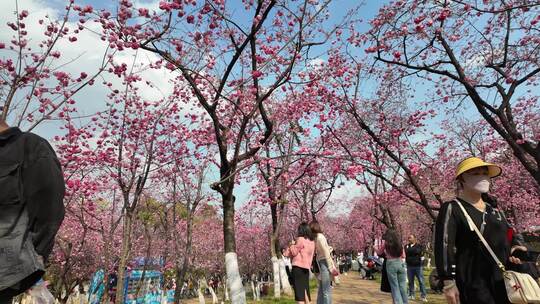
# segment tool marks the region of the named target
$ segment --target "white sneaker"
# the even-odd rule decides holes
[[[426,302],[427,304],[428,301],[426,297],[422,297],[422,302]]]
[[[408,296],[408,299],[411,300],[415,300],[415,297],[413,296]]]

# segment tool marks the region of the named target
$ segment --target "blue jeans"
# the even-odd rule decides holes
[[[418,278],[421,295],[422,299],[426,297],[426,291],[424,282],[424,278],[422,268],[422,266],[407,266],[407,273],[409,284],[409,296],[410,296],[414,297],[415,293],[414,283],[415,279],[415,277]]]
[[[391,290],[392,297],[394,304],[408,304],[408,300],[407,296],[405,263],[399,258],[395,259],[388,259],[386,266],[387,273]]]
[[[326,260],[318,260],[320,271],[320,278],[317,299],[317,304],[332,304],[331,283],[332,279],[328,265]]]

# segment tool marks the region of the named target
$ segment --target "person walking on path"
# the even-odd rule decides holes
[[[315,248],[315,246],[313,234],[308,224],[304,222],[298,226],[298,234],[296,240],[291,242],[284,255],[292,259],[292,270],[293,286],[295,294],[295,300],[299,304],[309,304],[311,300],[310,295],[309,281],[310,269],[312,264]]]
[[[345,258],[343,254],[340,254],[338,257],[338,262],[339,272],[340,274],[344,274],[345,272]]]
[[[339,273],[335,266],[330,253],[330,248],[321,228],[320,224],[316,221],[311,221],[310,227],[315,239],[315,251],[318,265],[319,265],[318,289],[317,304],[332,304],[332,289],[331,284],[333,276],[337,276]]]
[[[397,232],[392,229],[390,229],[385,232],[382,245],[377,250],[379,255],[384,253],[386,261],[386,269],[389,282],[391,289],[391,293],[394,304],[408,304],[406,281],[406,267],[403,261],[404,256],[404,252],[401,239]]]
[[[45,264],[52,250],[56,234],[64,218],[64,211],[63,198],[65,190],[63,175],[60,164],[53,149],[46,140],[32,133],[24,133],[17,127],[10,128],[5,121],[0,119],[0,297],[0,304],[11,303],[13,297],[28,290],[40,280],[45,272]]]
[[[407,270],[407,274],[409,285],[409,299],[414,300],[415,298],[415,276],[418,280],[421,294],[421,298],[423,302],[427,302],[422,263],[423,261],[423,249],[422,245],[418,244],[415,235],[411,234],[408,239],[409,243],[405,247],[406,260]]]
[[[514,232],[502,211],[497,208],[496,201],[488,195],[491,180],[502,173],[502,169],[497,165],[485,162],[479,158],[473,157],[464,160],[458,165],[455,175],[458,191],[457,199],[443,204],[437,217],[435,231],[435,260],[438,275],[444,284],[443,290],[448,304],[505,304],[509,303],[502,273],[490,255],[480,241],[477,235],[468,223],[465,211],[472,220],[500,261],[509,266],[521,264],[521,260],[511,255],[519,251],[528,251],[523,245],[522,237]]]

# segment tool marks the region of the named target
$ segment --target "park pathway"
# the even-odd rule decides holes
[[[333,302],[341,304],[391,304],[392,302],[390,294],[381,292],[379,288],[379,284],[375,281],[361,279],[356,272],[352,272],[347,275],[340,275],[340,284],[333,288]]]
[[[340,275],[341,283],[333,289],[333,303],[338,304],[392,304],[391,294],[387,293],[380,292],[380,285],[378,282],[371,280],[362,280],[356,272],[350,272],[349,275]],[[428,294],[428,303],[437,304],[446,303],[441,295]],[[417,300],[415,301],[409,301],[409,303],[415,304],[424,302]],[[317,298],[314,295],[314,300]]]
[[[340,275],[340,284],[334,287],[333,292],[333,304],[392,304],[390,293],[384,293],[380,291],[379,285],[376,281],[368,280],[364,280],[359,277],[356,272],[352,272],[347,275]],[[435,304],[441,304],[446,303],[441,295],[428,294],[428,303]],[[311,291],[312,297],[312,303],[316,303],[316,290]],[[421,303],[421,301],[417,300],[408,302],[412,304]],[[190,304],[195,304],[199,302],[197,300],[186,302]],[[207,299],[206,303],[211,303],[211,299]],[[271,300],[267,300],[263,303],[271,303]]]

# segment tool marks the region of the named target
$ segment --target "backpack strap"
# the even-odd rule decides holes
[[[461,203],[458,199],[453,200],[456,202],[462,211],[466,219],[468,224],[471,231],[475,231],[480,240],[488,251],[495,262],[501,271],[504,272],[506,271],[504,266],[500,261],[491,248],[483,236],[480,232],[471,218]]]

